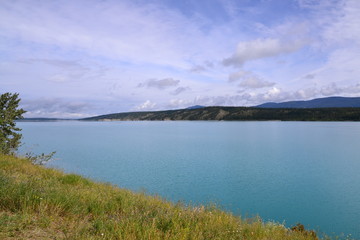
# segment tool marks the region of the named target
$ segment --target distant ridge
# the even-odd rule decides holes
[[[185,109],[198,109],[203,108],[206,106],[196,105],[195,106],[191,106]]]
[[[186,109],[146,112],[130,112],[109,114],[82,119],[79,120],[96,121],[184,121],[182,120],[191,121],[255,121],[267,121],[271,120],[290,121],[360,121],[360,108],[280,108],[238,107],[203,107],[205,108],[191,109]]]
[[[327,97],[325,98],[319,98],[306,101],[292,101],[277,103],[271,102],[265,103],[254,107],[261,108],[343,108],[360,107],[360,97]]]

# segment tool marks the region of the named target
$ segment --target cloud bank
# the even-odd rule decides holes
[[[246,42],[240,42],[237,47],[236,51],[231,57],[225,58],[222,62],[225,66],[242,67],[244,63],[249,61],[277,56],[283,54],[290,53],[299,50],[304,44],[302,41],[290,42],[281,41],[278,39],[265,38],[267,39],[257,39],[252,41]]]
[[[163,79],[150,79],[144,82],[139,84],[138,87],[143,87],[161,89],[159,90],[166,89],[172,87],[173,87],[177,86],[180,82],[180,80],[176,80],[171,78],[167,78]]]
[[[135,109],[151,109],[156,110],[189,105],[255,105],[267,101],[293,100],[335,95],[359,96],[360,56],[360,2],[356,0],[337,0],[321,1],[305,0],[283,1],[272,0],[262,1],[208,0],[206,7],[197,1],[184,2],[159,0],[119,1],[82,0],[76,1],[59,0],[38,2],[28,1],[0,1],[0,91],[19,92],[24,101],[33,101],[34,105],[26,104],[30,114],[42,116],[72,116],[77,113],[85,115],[127,111]]]

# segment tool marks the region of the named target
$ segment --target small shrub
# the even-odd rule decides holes
[[[318,239],[316,232],[312,230],[306,230],[303,224],[297,223],[295,226],[291,227],[291,230],[295,232],[300,232],[307,236],[310,236],[314,238],[314,239]]]
[[[25,155],[25,158],[29,160],[32,163],[36,165],[43,165],[54,158],[52,157],[54,156],[56,152],[55,151],[48,154],[46,154],[42,153],[38,155],[35,154],[31,152],[27,152]]]

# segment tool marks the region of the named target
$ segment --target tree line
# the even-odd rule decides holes
[[[20,146],[22,135],[20,132],[22,130],[16,126],[15,120],[23,118],[23,114],[27,111],[19,107],[20,98],[18,93],[5,93],[0,95],[0,153],[6,155],[13,154],[17,151],[19,146]]]

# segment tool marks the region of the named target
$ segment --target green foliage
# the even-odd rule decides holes
[[[16,127],[15,119],[21,119],[26,111],[18,108],[19,106],[20,98],[18,98],[18,94],[5,93],[0,96],[0,153],[5,154],[12,154],[18,149],[22,135],[18,132],[22,130]]]
[[[38,155],[35,154],[31,152],[27,152],[25,155],[25,158],[29,160],[32,163],[38,165],[43,165],[52,159],[54,155],[56,152],[54,151],[49,154],[46,154],[42,153]]]
[[[317,239],[316,235],[310,233],[301,227],[291,230],[278,223],[270,222],[263,222],[260,218],[244,219],[219,210],[215,206],[205,207],[201,206],[191,207],[180,204],[173,204],[154,196],[148,196],[142,193],[135,193],[107,184],[96,183],[74,174],[65,174],[59,171],[32,164],[28,160],[0,154],[0,239],[131,239],[190,239],[211,239],[284,240],[313,240]]]

